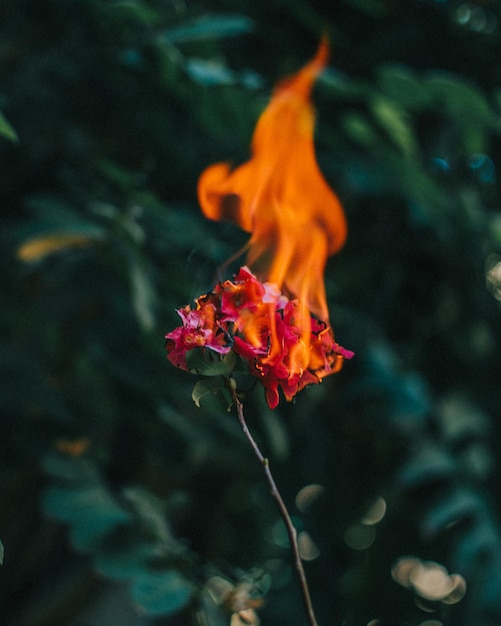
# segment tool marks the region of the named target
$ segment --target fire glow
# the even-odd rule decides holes
[[[198,194],[203,213],[212,220],[229,219],[251,234],[247,249],[247,262],[232,279],[220,282],[210,291],[196,299],[194,309],[189,305],[177,310],[183,324],[165,336],[168,360],[181,369],[204,375],[228,375],[243,361],[251,375],[257,377],[265,389],[266,400],[271,409],[278,405],[281,391],[286,400],[291,401],[300,390],[338,371],[354,353],[336,343],[329,319],[324,282],[324,270],[328,256],[338,251],[346,239],[346,224],[341,204],[324,179],[316,162],[313,138],[315,117],[310,98],[314,81],[327,62],[329,45],[322,39],[316,57],[295,75],[279,84],[270,103],[259,119],[254,133],[250,160],[233,170],[228,163],[218,163],[205,170],[199,179]]]
[[[259,279],[275,285],[279,291],[298,301],[296,326],[301,328],[301,338],[290,357],[291,374],[305,371],[310,365],[311,312],[329,327],[329,316],[324,283],[324,272],[327,258],[341,248],[346,238],[347,227],[342,207],[337,197],[325,180],[315,159],[314,138],[315,115],[311,100],[311,91],[317,77],[327,63],[329,52],[328,41],[323,38],[315,57],[294,75],[278,84],[268,106],[259,118],[253,135],[250,160],[233,170],[228,163],[218,163],[207,168],[199,178],[198,193],[200,205],[205,216],[213,220],[229,219],[251,234],[248,244],[247,264]],[[280,350],[279,339],[272,329],[269,359],[273,360]],[[337,363],[333,372],[341,366]]]

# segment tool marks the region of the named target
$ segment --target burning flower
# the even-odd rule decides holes
[[[293,76],[278,85],[270,103],[258,121],[252,142],[252,154],[249,161],[234,169],[225,163],[211,165],[199,178],[198,195],[203,213],[212,220],[230,219],[252,234],[248,246],[247,266],[240,269],[234,280],[219,283],[212,291],[196,300],[195,308],[187,307],[178,310],[183,325],[166,335],[168,357],[174,365],[186,370],[200,370],[190,365],[194,348],[200,348],[213,360],[233,367],[239,357],[248,363],[250,373],[258,378],[265,387],[267,402],[272,409],[278,405],[280,388],[287,400],[291,400],[301,389],[340,369],[345,358],[351,358],[353,353],[336,344],[330,324],[323,277],[327,257],[338,251],[346,239],[346,223],[340,202],[323,177],[316,161],[313,138],[315,118],[310,96],[315,79],[328,60],[328,43],[324,38],[314,59]]]
[[[229,280],[218,283],[212,291],[198,298],[194,308],[187,306],[177,310],[183,324],[166,335],[167,358],[176,366],[189,372],[190,351],[199,348],[203,349],[208,362],[215,362],[232,351],[248,364],[249,372],[260,380],[265,388],[268,405],[274,409],[279,403],[279,387],[288,401],[307,385],[320,382],[324,377],[339,370],[344,358],[351,358],[354,354],[335,342],[331,329],[327,324],[311,316],[309,320],[310,335],[307,347],[303,345],[303,322],[298,300],[290,300],[271,283],[261,283],[247,267],[241,267],[233,282]],[[309,353],[308,367],[300,372],[294,365],[295,352],[307,349]]]

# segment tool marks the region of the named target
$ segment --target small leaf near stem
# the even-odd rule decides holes
[[[308,585],[305,573],[299,551],[296,528],[294,526],[285,504],[277,487],[271,472],[268,459],[262,453],[252,435],[247,425],[244,414],[243,405],[238,397],[237,392],[229,377],[225,377],[226,386],[230,393],[237,410],[237,415],[243,431],[252,448],[255,455],[263,467],[264,473],[272,496],[275,500],[278,506],[281,515],[286,527],[294,557],[295,565],[299,580],[304,603],[310,626],[318,626],[314,612]]]

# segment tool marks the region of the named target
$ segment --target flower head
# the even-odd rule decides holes
[[[165,336],[169,359],[173,364],[182,369],[188,370],[186,359],[186,353],[197,347],[207,348],[221,354],[227,354],[231,349],[231,341],[217,320],[218,312],[215,305],[202,295],[196,302],[196,307],[194,310],[188,305],[176,311],[181,318],[183,324]]]
[[[326,323],[310,316],[308,320],[310,331],[309,342],[304,342],[304,321],[298,301],[287,299],[273,284],[260,282],[247,267],[242,267],[232,281],[228,280],[218,283],[211,292],[198,298],[194,310],[188,306],[177,310],[183,324],[166,335],[167,356],[172,363],[181,369],[189,370],[186,354],[197,347],[222,356],[232,351],[247,364],[249,372],[259,380],[265,388],[266,400],[272,409],[279,404],[279,389],[290,402],[298,392],[308,385],[318,383],[326,376],[339,370],[344,360],[352,357],[354,353],[341,347],[335,342],[332,330]],[[296,367],[297,352],[308,366],[302,369]]]
[[[325,180],[316,161],[314,145],[315,114],[311,101],[311,93],[315,80],[328,62],[329,44],[324,37],[314,58],[291,77],[279,83],[270,102],[258,120],[252,141],[250,159],[235,169],[226,163],[218,163],[207,168],[199,178],[198,200],[205,216],[214,220],[231,219],[251,234],[248,246],[247,266],[240,268],[234,279],[218,283],[211,292],[197,299],[195,308],[186,307],[178,311],[183,325],[166,336],[168,358],[178,367],[189,370],[190,350],[201,349],[212,362],[217,358],[231,369],[238,358],[247,364],[249,372],[263,384],[269,406],[273,408],[278,404],[281,391],[289,402],[305,386],[319,382],[326,376],[339,370],[344,360],[354,355],[336,343],[329,320],[324,281],[324,270],[327,258],[341,248],[346,238],[346,222],[340,201]],[[193,369],[200,372],[200,360]]]

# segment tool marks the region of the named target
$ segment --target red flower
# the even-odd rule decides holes
[[[239,321],[244,312],[257,313],[263,302],[263,298],[266,292],[264,285],[253,275],[247,267],[241,267],[233,282],[228,280],[218,286],[221,291],[221,311],[234,321]]]
[[[205,302],[203,296],[197,300],[197,308],[193,311],[189,305],[177,310],[177,314],[181,317],[183,324],[165,336],[168,355],[169,360],[176,366],[187,371],[186,353],[197,347],[205,347],[224,355],[231,350],[231,341],[217,321],[217,308],[212,302]]]
[[[232,350],[247,363],[251,374],[259,379],[265,388],[266,399],[270,408],[275,408],[279,401],[279,389],[281,389],[287,401],[291,401],[296,394],[307,385],[320,382],[324,377],[339,370],[344,360],[352,357],[354,353],[336,344],[331,327],[309,315],[305,321],[298,300],[288,300],[273,284],[260,282],[247,267],[242,267],[233,281],[224,281],[215,286],[214,290],[196,300],[196,306],[194,310],[187,306],[177,311],[182,320],[182,325],[166,335],[167,356],[172,363],[181,369],[188,370],[185,353],[197,347],[207,349],[223,355]],[[299,364],[307,362],[309,366],[305,368]]]

